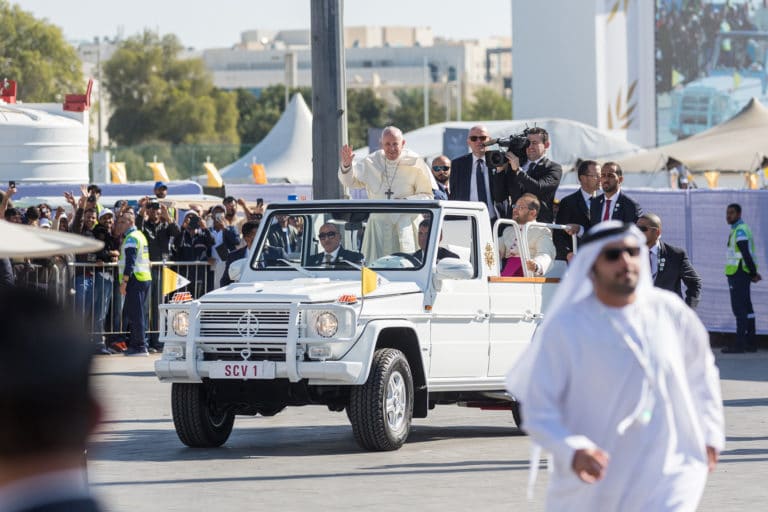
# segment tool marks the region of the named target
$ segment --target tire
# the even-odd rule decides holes
[[[512,414],[515,424],[520,431],[523,431],[523,426],[522,415],[519,402],[513,400],[512,404],[511,409]]]
[[[199,448],[219,447],[225,443],[232,432],[235,416],[232,410],[215,410],[215,403],[211,398],[207,388],[202,384],[191,384],[173,383],[172,388],[172,414],[176,432],[181,442],[190,447]]]
[[[414,395],[412,374],[407,359],[401,351],[393,349],[379,349],[374,354],[370,374],[365,384],[353,388],[350,394],[350,402],[347,409],[356,442],[364,449],[371,451],[392,451],[400,448],[409,435],[413,411]]]

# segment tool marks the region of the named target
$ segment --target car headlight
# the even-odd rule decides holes
[[[166,342],[163,348],[163,359],[184,359],[184,346],[180,344],[177,344]]]
[[[176,312],[172,319],[172,329],[176,336],[187,336],[189,329],[189,313],[186,311],[180,311]]]
[[[319,313],[315,319],[315,329],[318,334],[323,337],[332,337],[338,332],[338,318],[334,313],[326,311],[326,312]]]

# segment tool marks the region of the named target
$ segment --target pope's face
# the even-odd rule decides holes
[[[400,156],[405,144],[405,140],[392,134],[388,132],[382,136],[381,146],[384,151],[385,155],[388,160],[397,160]]]
[[[638,283],[640,267],[640,248],[635,237],[628,237],[623,240],[606,245],[598,257],[593,267],[592,279],[596,292],[608,295],[625,297],[634,293]]]

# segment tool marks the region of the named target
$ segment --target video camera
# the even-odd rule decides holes
[[[526,150],[530,144],[528,137],[528,127],[523,132],[511,135],[507,138],[503,138],[491,139],[485,143],[485,147],[497,144],[511,152],[519,159],[521,167],[527,162],[527,157]],[[485,153],[486,166],[490,169],[507,165],[506,151],[498,150],[490,150]]]

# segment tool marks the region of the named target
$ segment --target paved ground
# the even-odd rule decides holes
[[[159,383],[152,372],[153,359],[99,357],[95,369],[96,383],[107,408],[107,417],[89,452],[89,476],[95,492],[109,510],[131,512],[145,511],[316,510],[397,510],[405,508],[423,511],[482,510],[542,510],[547,473],[541,472],[533,504],[525,500],[529,442],[515,430],[509,412],[476,410],[449,406],[438,407],[428,419],[416,420],[409,442],[400,451],[388,453],[364,453],[356,447],[344,413],[332,413],[321,407],[291,408],[272,418],[238,418],[231,440],[221,449],[192,450],[181,446],[173,429],[169,401],[170,385]],[[726,408],[728,444],[715,473],[711,476],[700,511],[750,511],[764,507],[768,470],[768,350],[757,354],[718,356]]]

